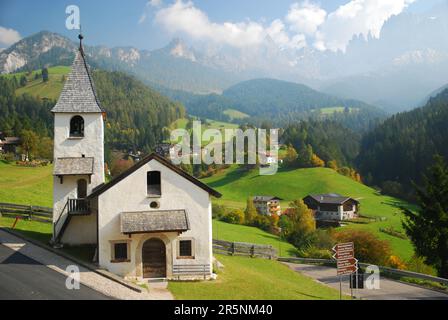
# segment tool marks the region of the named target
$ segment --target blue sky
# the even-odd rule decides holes
[[[187,6],[187,0],[183,0],[184,7],[173,10],[173,0],[153,0],[155,5],[147,4],[148,0],[89,0],[0,0],[0,43],[0,47],[5,47],[7,42],[17,34],[24,37],[42,30],[54,31],[75,39],[77,32],[65,30],[66,6],[74,4],[79,6],[81,13],[81,21],[87,44],[114,46],[132,46],[142,49],[153,49],[163,47],[175,36],[180,36],[197,41],[223,41],[230,45],[240,46],[245,41],[259,41],[257,37],[261,37],[268,33],[282,46],[321,45],[326,48],[342,48],[347,35],[338,37],[338,21],[329,21],[327,31],[323,22],[305,25],[286,17],[291,10],[294,3],[298,3],[296,8],[299,13],[306,9],[314,8],[314,13],[326,12],[327,17],[342,5],[352,2],[368,2],[374,0],[310,0],[300,1],[278,0],[194,0]],[[435,4],[447,0],[388,0],[386,1],[411,2],[402,10],[421,11],[429,9]],[[226,29],[223,22],[233,22],[232,27],[241,28],[243,35],[240,40],[238,35],[229,40],[225,37]],[[177,25],[179,19],[191,17],[190,13],[206,19],[200,24],[192,24],[187,20]],[[353,24],[354,32],[366,32],[355,20]],[[191,29],[198,28],[211,29],[206,31],[189,30],[191,24]],[[310,16],[310,19],[319,19],[319,14]],[[1,32],[9,32],[2,39]],[[253,32],[252,27],[263,29]],[[278,24],[272,25],[273,20],[278,20]],[[257,23],[251,27],[250,22]],[[146,19],[141,18],[145,15]]]

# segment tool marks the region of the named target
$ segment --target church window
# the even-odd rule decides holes
[[[84,137],[84,120],[81,116],[77,115],[73,117],[70,122],[70,137]]]
[[[150,171],[148,172],[147,173],[147,192],[148,196],[154,196],[156,197],[161,196],[161,175],[160,171]]]

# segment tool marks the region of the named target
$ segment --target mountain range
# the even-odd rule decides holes
[[[129,47],[84,46],[92,65],[110,71],[124,71],[134,75],[149,85],[198,94],[220,93],[242,81],[260,78],[273,78],[306,85],[314,89],[331,95],[359,100],[381,107],[390,113],[414,108],[420,105],[430,93],[448,83],[448,43],[444,40],[448,31],[448,3],[442,3],[430,11],[422,13],[404,12],[387,20],[383,26],[379,38],[356,36],[351,40],[344,52],[320,51],[310,46],[298,49],[279,48],[268,36],[260,46],[233,48],[223,45],[195,43],[195,48],[181,39],[175,39],[164,48],[150,51]],[[0,53],[0,73],[10,72],[26,68],[35,69],[47,64],[54,65],[69,64],[77,43],[55,33],[41,32],[23,39]]]

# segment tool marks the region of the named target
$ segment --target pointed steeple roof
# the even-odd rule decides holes
[[[104,111],[101,106],[97,97],[92,77],[91,78],[90,69],[87,63],[82,45],[82,37],[80,34],[80,45],[73,63],[71,71],[65,83],[62,91],[56,104],[50,112],[57,113],[103,113]]]

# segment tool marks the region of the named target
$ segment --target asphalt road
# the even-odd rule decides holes
[[[88,287],[81,284],[79,290],[70,290],[66,288],[66,277],[62,274],[49,268],[26,256],[5,246],[0,244],[0,300],[70,300],[74,299],[79,300],[105,300],[110,298]]]
[[[375,290],[363,289],[357,290],[357,297],[368,300],[448,300],[448,294],[392,280],[380,276],[380,289]],[[339,290],[339,278],[336,274],[336,269],[334,268],[324,266],[300,264],[284,263],[294,270],[321,282],[335,289]],[[343,294],[350,295],[349,280],[348,276],[343,276],[342,283],[342,290]]]

